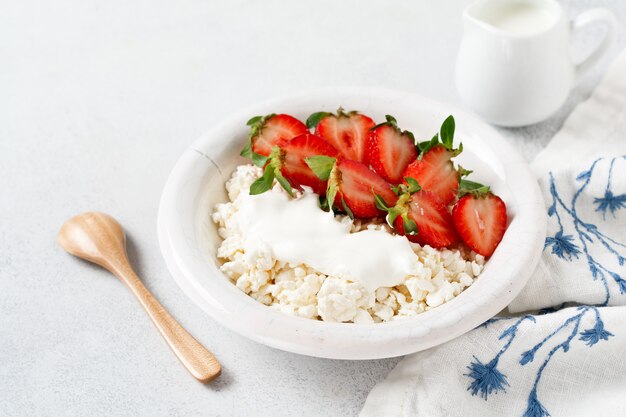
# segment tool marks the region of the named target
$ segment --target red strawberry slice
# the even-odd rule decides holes
[[[268,156],[275,145],[282,140],[290,140],[295,137],[308,132],[306,126],[299,120],[287,114],[272,114],[264,116],[258,116],[253,118],[248,121],[248,125],[251,129],[249,134],[251,150],[259,155]]]
[[[402,215],[398,215],[393,222],[395,228],[399,234],[405,235],[410,241],[418,243],[422,245],[429,245],[434,248],[441,248],[449,246],[458,240],[458,236],[455,230],[453,220],[446,205],[434,193],[424,190],[420,190],[411,195],[404,205],[408,219],[412,220],[416,226],[416,232],[413,234],[407,234],[405,228],[405,220]],[[402,196],[399,200],[403,200]]]
[[[409,164],[416,159],[418,155],[413,134],[407,131],[401,131],[398,127],[395,119],[392,116],[386,115],[387,122],[378,125],[371,131],[368,144],[368,160],[374,170],[390,183],[395,184],[402,182],[404,170]]]
[[[343,211],[356,218],[369,218],[381,215],[383,211],[377,208],[377,197],[383,204],[394,205],[397,200],[397,195],[392,191],[391,186],[381,177],[373,171],[365,164],[343,158],[334,158],[322,156],[307,158],[306,162],[314,173],[322,180],[328,180],[326,194],[328,202],[333,202],[336,208]]]
[[[340,108],[336,114],[324,112],[313,113],[307,120],[307,126],[310,128],[315,127],[315,133],[324,139],[339,151],[340,155],[348,159],[360,162],[367,163],[367,158],[366,151],[370,130],[375,124],[372,119],[355,111],[345,112]]]
[[[492,255],[505,233],[507,221],[506,205],[499,197],[487,191],[481,193],[475,192],[464,195],[457,202],[453,208],[452,213],[452,217],[457,231],[461,238],[472,250],[486,257]]]
[[[369,218],[379,216],[383,214],[376,206],[375,195],[379,195],[384,199],[386,203],[391,205],[395,204],[397,197],[391,189],[391,186],[381,177],[362,163],[346,159],[340,159],[337,163],[336,168],[337,194],[335,200],[335,205],[342,209],[344,200],[355,218]]]
[[[460,175],[455,168],[451,158],[455,155],[455,151],[446,149],[444,145],[436,145],[428,150],[418,159],[409,164],[402,176],[413,178],[419,183],[422,189],[430,191],[437,195],[445,205],[449,205],[456,197],[458,192]]]
[[[337,150],[321,138],[310,133],[306,133],[289,140],[281,140],[278,145],[282,151],[281,156],[281,171],[284,177],[288,179],[292,186],[297,187],[307,186],[312,188],[314,192],[320,195],[324,195],[326,191],[327,181],[323,181],[314,174],[305,161],[306,158],[318,155],[324,155],[332,157],[336,157],[338,154]]]

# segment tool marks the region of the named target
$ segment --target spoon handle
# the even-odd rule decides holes
[[[176,321],[155,298],[152,294],[143,284],[126,259],[112,268],[112,272],[127,285],[139,301],[173,352],[194,377],[203,383],[210,381],[221,374],[221,366],[215,357]]]

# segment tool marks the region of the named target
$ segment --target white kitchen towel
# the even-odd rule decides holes
[[[408,356],[388,375],[385,381],[377,385],[368,396],[360,417],[506,417],[510,416],[529,417],[601,417],[626,417],[626,307],[585,307],[567,308],[554,313],[506,318],[490,321],[463,336],[436,348]]]
[[[601,305],[626,305],[626,50],[612,65],[604,80],[596,89],[590,99],[578,106],[552,141],[531,165],[542,189],[548,215],[547,238],[539,266],[520,295],[509,305],[509,311],[513,313],[554,306],[567,302]]]
[[[368,396],[360,417],[433,416],[518,416],[523,417],[570,416],[626,416],[626,83],[626,52],[622,52],[590,99],[576,109],[549,145],[532,164],[544,194],[548,216],[548,232],[540,265],[522,292],[508,308],[513,313],[542,309],[539,313],[495,318],[465,335],[438,347],[407,356]],[[581,305],[561,309],[567,301]]]

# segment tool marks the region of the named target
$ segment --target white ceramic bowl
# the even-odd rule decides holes
[[[312,91],[270,101],[251,107],[217,125],[194,143],[179,159],[166,183],[160,203],[158,219],[158,232],[161,249],[169,269],[184,292],[216,321],[248,338],[279,349],[312,356],[342,359],[370,359],[391,357],[415,352],[443,343],[468,331],[490,318],[507,306],[523,287],[538,261],[545,236],[545,211],[541,193],[526,163],[513,147],[487,125],[462,111],[413,94],[373,88],[338,88]],[[348,110],[356,109],[379,121],[387,114],[394,115],[402,128],[411,130],[419,140],[429,139],[449,114],[455,115],[457,128],[456,139],[462,141],[465,149],[458,159],[460,164],[474,170],[472,179],[490,184],[492,188],[507,204],[510,223],[501,243],[474,284],[451,301],[415,317],[386,323],[363,325],[324,322],[291,316],[262,305],[242,292],[220,272],[216,251],[221,240],[210,217],[214,204],[227,201],[224,184],[237,165],[248,162],[238,155],[247,137],[246,121],[254,115],[286,112],[304,121],[310,113],[322,110],[333,111],[340,106]]]

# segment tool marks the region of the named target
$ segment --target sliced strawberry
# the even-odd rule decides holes
[[[327,182],[320,179],[315,175],[305,161],[306,158],[318,155],[324,155],[332,157],[336,157],[338,154],[337,150],[318,136],[309,133],[305,133],[290,140],[281,140],[278,145],[282,151],[281,156],[281,171],[284,177],[288,179],[292,186],[296,187],[307,186],[312,188],[314,192],[320,195],[324,195],[326,191]]]
[[[389,204],[395,204],[397,197],[391,189],[391,186],[381,177],[362,163],[346,159],[339,159],[336,166],[337,172],[336,180],[338,189],[335,201],[335,205],[341,208],[344,202],[356,218],[369,218],[381,215],[382,213],[376,206],[375,195],[379,195]]]
[[[434,248],[439,248],[446,247],[456,242],[458,239],[451,216],[445,204],[432,192],[421,190],[412,195],[407,204],[408,213],[407,211],[408,218],[414,221],[417,227],[417,233],[407,235],[407,239],[422,245],[429,245]],[[402,235],[406,234],[403,218],[400,215],[394,222],[395,229]]]
[[[436,145],[427,151],[418,159],[409,164],[401,177],[409,177],[415,179],[422,187],[425,190],[431,191],[439,197],[445,205],[449,205],[456,197],[458,192],[460,175],[455,168],[451,158],[456,154],[452,151],[447,149],[442,145]]]
[[[347,213],[356,218],[369,218],[381,215],[384,211],[377,209],[376,196],[385,204],[394,205],[398,196],[392,191],[391,186],[381,177],[373,171],[365,164],[343,158],[333,158],[322,156],[307,158],[306,162],[315,174],[322,180],[328,180],[328,185],[326,193],[327,201],[333,202],[336,208]]]
[[[413,178],[418,182],[423,189],[434,193],[447,205],[451,203],[456,198],[459,188],[460,172],[469,173],[461,169],[457,170],[454,165],[451,159],[462,152],[462,143],[456,150],[453,146],[455,127],[455,121],[453,116],[449,116],[443,122],[439,132],[430,140],[418,144],[420,154],[417,160],[413,162],[408,166],[403,174],[404,178],[408,177]]]
[[[399,234],[404,235],[411,241],[424,245],[429,245],[435,248],[446,247],[456,242],[458,238],[448,207],[432,192],[421,189],[420,185],[414,180],[409,178],[406,184],[401,184],[393,189],[400,195],[394,206],[389,206],[376,195],[376,205],[382,210],[387,212],[386,220]]]
[[[368,145],[368,161],[376,172],[381,175],[384,179],[393,184],[399,184],[403,178],[403,173],[408,164],[416,159],[418,155],[413,134],[407,131],[402,131],[398,128],[396,120],[392,116],[386,115],[387,122],[377,125],[370,133]]]
[[[484,192],[471,192],[461,197],[454,206],[452,212],[452,217],[457,231],[461,238],[472,250],[484,256],[488,256],[492,255],[502,238],[506,229],[507,219],[506,206],[502,199],[488,191]]]
[[[293,187],[300,188],[304,186],[311,187],[318,195],[324,195],[327,187],[327,178],[321,179],[313,172],[306,161],[308,157],[327,158],[334,162],[338,152],[324,140],[313,134],[307,133],[288,140],[281,140],[272,149],[269,156],[263,156],[253,153],[253,160],[257,165],[265,167],[263,175],[252,183],[250,189],[250,195],[262,194],[272,188],[275,180],[293,197]]]
[[[249,142],[242,152],[242,156],[251,157],[251,152],[268,157],[273,147],[281,140],[290,140],[295,137],[308,132],[306,126],[299,120],[287,114],[270,114],[265,116],[257,116],[249,120],[247,124],[250,128],[249,138]]]
[[[372,119],[355,111],[345,112],[340,108],[336,114],[325,112],[320,112],[312,114],[307,120],[307,127],[311,128],[315,126],[315,133],[324,139],[339,151],[340,155],[348,159],[360,162],[367,163],[366,149],[370,130],[375,124]]]

